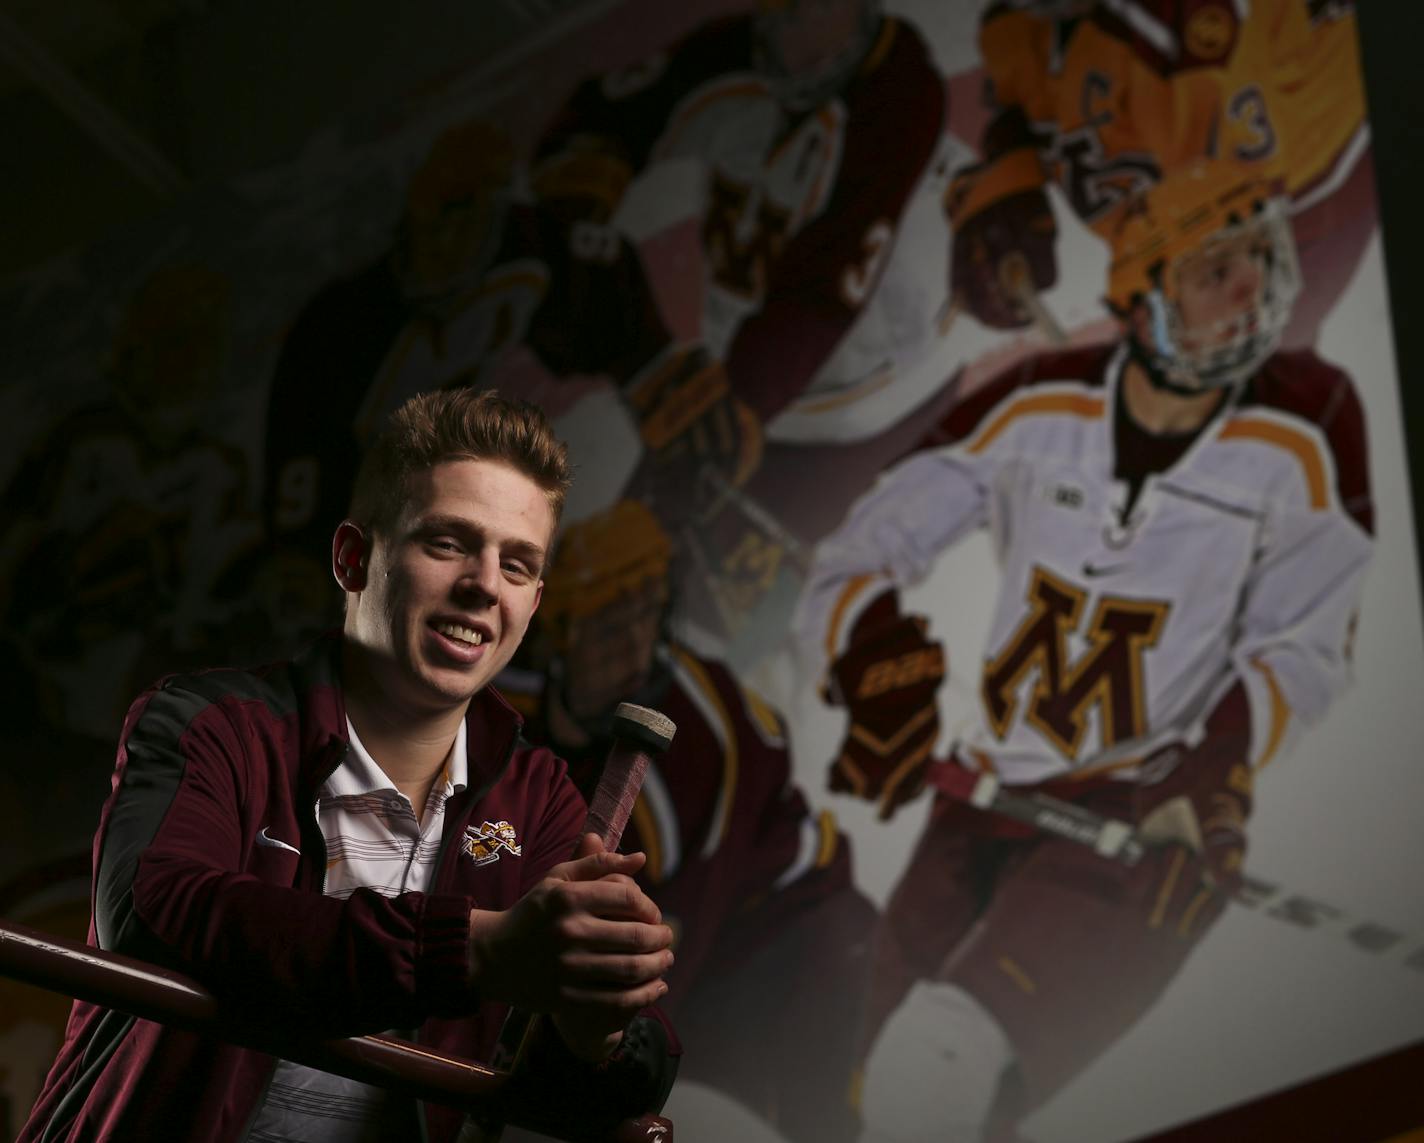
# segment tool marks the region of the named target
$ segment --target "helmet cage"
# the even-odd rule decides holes
[[[1236,386],[1254,374],[1278,346],[1300,290],[1300,274],[1288,218],[1280,198],[1262,203],[1248,219],[1232,221],[1195,250],[1179,255],[1171,263],[1154,265],[1150,274],[1154,284],[1140,300],[1145,308],[1145,321],[1131,326],[1135,349],[1153,377],[1169,390],[1191,393]],[[1262,260],[1262,281],[1255,306],[1206,326],[1185,327],[1177,300],[1177,285],[1182,269],[1195,259],[1236,241],[1249,241],[1251,252]]]
[[[779,3],[760,3],[755,17],[754,32],[754,63],[777,102],[789,111],[797,114],[810,111],[829,99],[844,87],[859,67],[874,43],[880,24],[880,0],[860,0],[855,32],[841,49],[823,60],[812,70],[793,70],[787,63],[781,48],[783,28],[788,18],[788,9],[806,0],[784,0]]]

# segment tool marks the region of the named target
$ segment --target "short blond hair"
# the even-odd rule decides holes
[[[556,437],[542,410],[532,403],[506,398],[496,391],[459,388],[417,394],[393,412],[364,457],[355,482],[348,514],[352,520],[372,530],[390,532],[408,501],[411,477],[446,461],[467,459],[501,461],[532,480],[545,493],[556,527],[573,477],[566,445]]]

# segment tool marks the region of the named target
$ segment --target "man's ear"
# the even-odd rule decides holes
[[[370,551],[370,541],[363,528],[349,520],[343,520],[334,533],[332,545],[332,569],[334,577],[343,591],[350,593],[362,591],[366,585],[367,567]]]

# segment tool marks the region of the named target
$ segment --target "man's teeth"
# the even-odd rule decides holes
[[[445,623],[437,626],[437,632],[460,641],[471,643],[477,646],[483,643],[483,636],[481,632],[455,624]]]

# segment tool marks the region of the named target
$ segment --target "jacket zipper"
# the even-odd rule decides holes
[[[520,731],[516,729],[493,776],[472,793],[467,790],[455,819],[463,823],[469,809],[479,802],[501,779],[509,766],[514,751],[521,739]],[[432,890],[439,891],[446,874],[447,855],[455,830],[447,830],[438,850]],[[426,1104],[424,1100],[417,1100],[417,1117],[422,1143],[430,1143]],[[416,1028],[413,1037],[414,1042],[421,1043],[421,1029]]]
[[[278,1065],[276,1057],[271,1057],[272,1061],[258,1097],[252,1107],[239,1139],[245,1143],[257,1118],[264,1106]],[[326,849],[325,838],[320,828],[319,809],[319,798],[312,803],[314,832],[317,850],[320,855],[319,867],[322,871],[318,891],[324,896],[326,877]],[[319,777],[319,782],[324,782],[345,759],[346,749],[331,750],[333,761]],[[311,839],[305,839],[304,846],[309,843]]]

